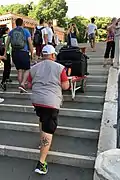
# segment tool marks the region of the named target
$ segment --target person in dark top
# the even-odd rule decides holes
[[[9,44],[6,55],[6,59],[7,60],[3,61],[4,65],[3,75],[1,83],[1,87],[3,91],[6,91],[6,83],[8,82],[12,82],[11,78],[10,80],[11,65],[11,47]],[[4,43],[5,44],[6,44],[9,32],[10,32],[10,30],[7,26],[4,30],[4,35],[2,36]]]
[[[15,66],[18,73],[18,77],[19,87],[18,87],[21,93],[25,92],[26,93],[27,91],[25,86],[25,82],[26,83],[30,68],[30,59],[29,52],[31,52],[31,56],[33,56],[33,47],[32,43],[31,36],[30,32],[25,28],[24,29],[24,24],[23,20],[24,19],[18,18],[16,20],[16,28],[13,29],[9,32],[8,37],[6,44],[4,56],[8,55],[7,54],[7,50],[10,43],[12,47],[12,60]]]
[[[70,46],[77,46],[77,34],[79,34],[78,28],[77,28],[76,24],[72,23],[74,24],[71,24],[68,30],[67,35],[67,45]],[[72,41],[73,39],[74,41],[75,42]]]

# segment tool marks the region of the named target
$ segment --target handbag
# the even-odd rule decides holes
[[[72,48],[73,47],[78,47],[78,42],[76,37],[72,37],[70,33],[70,39]]]

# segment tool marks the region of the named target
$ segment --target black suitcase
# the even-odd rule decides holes
[[[74,48],[72,47],[62,47],[58,55],[57,56],[57,62],[63,65],[67,68],[71,68],[71,76],[84,76],[87,72],[87,56],[80,52],[80,49],[75,47]]]

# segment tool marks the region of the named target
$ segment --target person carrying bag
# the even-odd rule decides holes
[[[76,25],[74,24],[72,24],[68,31],[68,38],[67,45],[70,46],[74,47],[78,47],[77,35],[79,32]]]

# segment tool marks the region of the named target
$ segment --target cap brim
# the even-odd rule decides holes
[[[44,51],[42,51],[43,54],[48,55],[49,55],[49,53],[48,53]],[[55,54],[55,55],[59,54],[55,51],[56,52],[50,53],[51,54]]]

